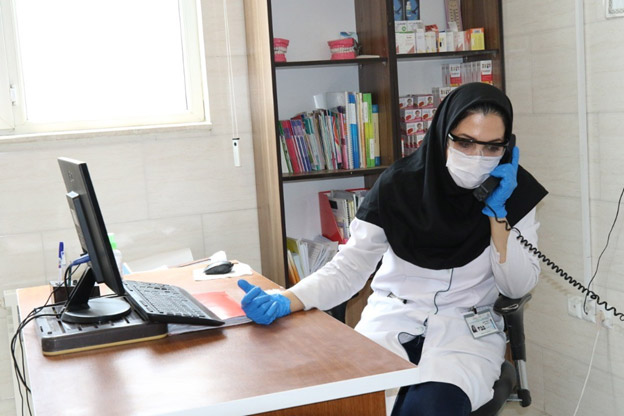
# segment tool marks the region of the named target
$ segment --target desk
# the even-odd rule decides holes
[[[299,312],[280,319],[269,326],[250,324],[172,336],[164,339],[54,357],[43,356],[34,326],[30,323],[23,332],[27,370],[36,415],[148,415],[157,414],[180,415],[239,415],[250,414],[285,415],[386,415],[383,390],[411,383],[417,370],[415,366],[383,348],[321,311]],[[224,290],[239,301],[244,293],[236,286],[236,278],[196,282],[192,278],[192,269],[200,266],[186,267],[131,275],[131,279],[177,284],[192,293]],[[18,307],[22,316],[43,302],[50,290],[43,286],[17,290]],[[246,278],[265,289],[277,287],[274,283],[258,274]]]

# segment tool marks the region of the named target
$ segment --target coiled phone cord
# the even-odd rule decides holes
[[[601,300],[599,295],[583,285],[575,279],[540,251],[522,235],[516,227],[512,227],[506,219],[501,220],[495,214],[495,219],[498,223],[505,224],[505,229],[508,231],[514,230],[517,234],[516,239],[520,241],[528,250],[574,287],[591,298],[596,301],[597,305],[603,306],[606,311],[613,312],[614,317],[617,317],[620,321],[624,321],[624,313],[617,311],[615,307],[609,306],[606,301]],[[487,204],[485,204],[493,213],[495,211]]]

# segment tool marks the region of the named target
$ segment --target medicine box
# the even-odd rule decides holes
[[[407,96],[403,96],[399,97],[399,108],[402,109],[411,109],[416,108],[415,101],[415,97],[412,95],[405,95]]]
[[[415,33],[411,32],[400,32],[402,33],[397,32],[395,35],[396,45],[396,54],[412,54],[416,52],[416,37]]]
[[[434,107],[433,94],[426,94],[422,95],[418,95],[417,98],[417,106],[420,108],[430,108]]]
[[[401,109],[400,112],[401,116],[401,121],[404,122],[412,122],[421,121],[422,119],[422,110],[420,109]]]
[[[470,43],[470,50],[485,50],[484,37],[484,28],[473,28],[469,29]]]
[[[423,108],[421,114],[421,119],[424,121],[428,121],[432,119],[435,112],[434,110],[436,109],[432,108]]]
[[[492,60],[482,60],[480,62],[479,81],[484,83],[493,84],[492,64]]]

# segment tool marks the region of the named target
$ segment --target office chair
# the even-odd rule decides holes
[[[494,310],[503,316],[513,364],[505,359],[501,367],[501,375],[494,385],[494,395],[492,399],[478,409],[471,413],[471,416],[497,416],[507,401],[513,401],[520,402],[522,407],[528,407],[531,403],[531,399],[526,370],[526,353],[523,316],[524,306],[531,298],[531,293],[519,299],[513,299],[500,295],[494,305]],[[345,323],[345,313],[348,300],[327,312],[335,318]]]
[[[494,395],[492,399],[478,409],[471,413],[471,416],[497,416],[507,401],[513,401],[520,402],[522,407],[528,407],[531,403],[531,399],[526,370],[526,353],[523,316],[524,306],[531,298],[531,294],[527,294],[519,299],[510,299],[500,294],[494,306],[494,310],[503,316],[512,359],[514,363],[513,366],[508,360],[504,361],[501,367],[501,375],[494,385]]]

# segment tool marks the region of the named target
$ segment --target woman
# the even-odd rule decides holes
[[[248,316],[259,323],[268,324],[278,317],[303,309],[317,308],[326,310],[348,299],[363,287],[381,259],[382,263],[371,284],[373,291],[355,329],[388,349],[419,365],[419,377],[409,389],[403,389],[394,406],[393,415],[466,415],[490,400],[493,394],[492,386],[499,376],[505,348],[502,319],[490,309],[500,293],[513,298],[521,297],[536,285],[540,269],[538,262],[505,227],[504,219],[517,228],[527,240],[536,245],[538,224],[535,218],[535,205],[548,193],[528,172],[518,165],[518,147],[509,148],[513,116],[511,103],[502,91],[488,84],[472,83],[456,88],[439,106],[421,147],[409,157],[397,161],[382,174],[365,199],[350,227],[351,238],[330,263],[281,294],[269,295],[244,281],[238,283],[247,293],[241,303]],[[491,175],[502,179],[483,204],[473,196],[473,191]]]

